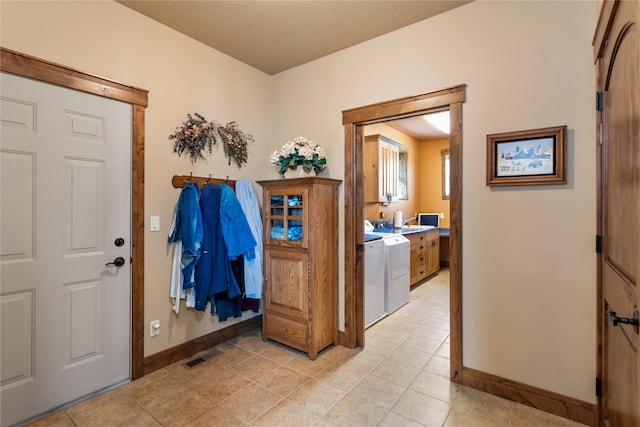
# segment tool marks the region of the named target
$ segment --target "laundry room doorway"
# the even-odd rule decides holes
[[[365,273],[364,250],[364,199],[362,190],[364,186],[364,126],[422,115],[429,113],[448,110],[450,117],[450,225],[449,251],[450,271],[450,377],[453,382],[462,383],[462,193],[462,105],[466,96],[466,85],[460,85],[441,90],[342,111],[345,135],[345,329],[340,338],[341,344],[351,348],[365,346],[365,292],[364,277]]]

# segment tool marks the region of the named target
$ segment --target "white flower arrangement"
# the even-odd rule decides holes
[[[278,166],[279,175],[283,175],[288,168],[294,169],[301,165],[306,170],[314,169],[316,173],[324,169],[327,163],[324,149],[314,142],[304,137],[300,136],[295,138],[293,141],[289,141],[283,145],[280,151],[274,151],[271,155],[271,163]]]

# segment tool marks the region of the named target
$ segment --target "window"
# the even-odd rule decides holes
[[[405,147],[401,146],[399,150],[398,178],[398,182],[397,193],[398,199],[404,200],[408,200],[408,153]]]
[[[442,200],[450,200],[450,150],[446,149],[441,151],[442,163]]]

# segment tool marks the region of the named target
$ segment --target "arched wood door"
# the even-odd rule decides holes
[[[599,263],[600,284],[599,313],[600,374],[603,380],[600,423],[612,427],[640,426],[640,335],[638,325],[639,306],[638,283],[640,279],[640,46],[639,32],[640,16],[640,3],[636,1],[605,2],[596,35],[595,44],[598,75],[600,141],[599,146],[599,223],[602,241]]]

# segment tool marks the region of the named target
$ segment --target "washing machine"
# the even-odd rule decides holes
[[[393,234],[383,238],[385,250],[385,310],[387,314],[391,314],[409,302],[410,292],[410,240],[399,234]]]
[[[364,279],[365,283],[365,328],[369,327],[381,319],[386,316],[385,305],[385,248],[383,240],[381,236],[365,234],[365,275]]]

